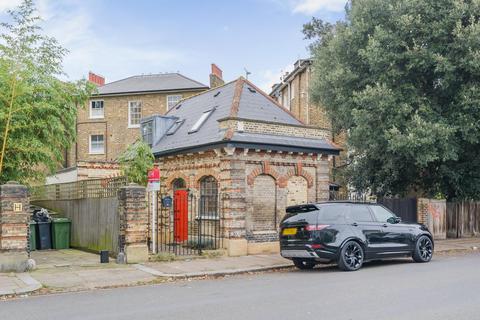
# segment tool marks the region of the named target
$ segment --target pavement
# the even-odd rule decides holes
[[[127,265],[117,264],[113,261],[106,264],[99,264],[99,255],[72,249],[62,250],[36,251],[32,253],[32,257],[37,263],[37,269],[29,273],[0,273],[0,297],[10,297],[22,294],[41,294],[80,291],[120,287],[134,286],[172,281],[176,279],[217,276],[290,268],[293,264],[277,254],[233,257],[198,258],[186,259],[169,262],[150,262],[141,264]],[[439,240],[435,241],[435,254],[440,256],[449,253],[471,252],[480,248],[480,238],[473,238],[469,239],[459,239]]]
[[[0,320],[16,319],[35,320],[67,319],[71,320],[90,319],[113,319],[117,320],[148,319],[216,320],[221,319],[241,320],[246,319],[258,320],[281,319],[311,319],[316,318],[341,320],[400,319],[448,320],[478,319],[480,297],[478,293],[480,256],[477,250],[472,252],[435,255],[430,263],[423,264],[415,263],[409,258],[367,263],[357,272],[343,272],[334,266],[320,266],[312,270],[297,270],[293,268],[258,275],[244,274],[199,281],[177,281],[163,284],[62,294],[27,297],[0,302]]]

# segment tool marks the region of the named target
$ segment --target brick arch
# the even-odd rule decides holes
[[[260,175],[268,175],[274,178],[276,184],[278,185],[278,183],[280,176],[276,170],[270,165],[269,161],[263,161],[261,167],[253,170],[252,171],[247,177],[247,184],[251,186],[254,182],[255,178]]]
[[[285,187],[290,177],[295,176],[300,176],[306,179],[308,188],[312,187],[314,183],[314,179],[313,178],[309,173],[304,170],[303,171],[303,167],[302,163],[297,163],[293,169],[289,169],[285,175],[281,178],[283,184]]]
[[[173,181],[177,179],[183,179],[185,182],[186,188],[188,188],[190,187],[190,183],[189,178],[185,175],[180,173],[176,173],[168,177],[166,181],[166,185],[169,190],[171,190]]]
[[[199,189],[201,179],[206,176],[211,176],[215,178],[218,184],[220,182],[219,175],[215,170],[209,168],[205,168],[203,169],[199,169],[196,174],[195,177],[194,181],[194,185],[196,189]]]

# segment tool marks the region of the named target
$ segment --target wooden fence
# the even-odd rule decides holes
[[[464,238],[480,236],[480,202],[470,201],[463,201],[459,202],[447,202],[447,237],[452,238]]]
[[[47,208],[60,214],[72,220],[71,231],[71,246],[77,248],[97,252],[101,250],[108,250],[114,255],[118,254],[118,244],[120,225],[118,210],[118,201],[117,197],[110,197],[106,198],[92,198],[69,200],[41,200],[33,201],[32,204]]]
[[[119,202],[117,196],[117,192],[121,187],[126,185],[126,180],[123,176],[114,178],[86,180],[68,183],[57,184],[35,187],[31,189],[31,203],[38,206],[44,207],[72,220],[71,231],[71,246],[92,251],[108,250],[114,255],[118,254],[119,249],[120,221],[118,211]]]

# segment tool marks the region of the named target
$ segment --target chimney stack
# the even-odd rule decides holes
[[[225,83],[223,79],[222,71],[216,64],[212,63],[211,65],[210,84],[210,88],[214,88],[222,85]]]
[[[96,74],[90,71],[89,72],[88,81],[98,86],[103,86],[105,83],[105,78],[102,76]]]

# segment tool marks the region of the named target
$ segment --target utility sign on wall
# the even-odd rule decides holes
[[[14,203],[13,210],[14,208],[14,212],[21,212],[23,209],[22,203]]]
[[[158,167],[154,167],[153,169],[148,172],[148,180],[147,191],[159,191],[160,189],[160,171]]]

